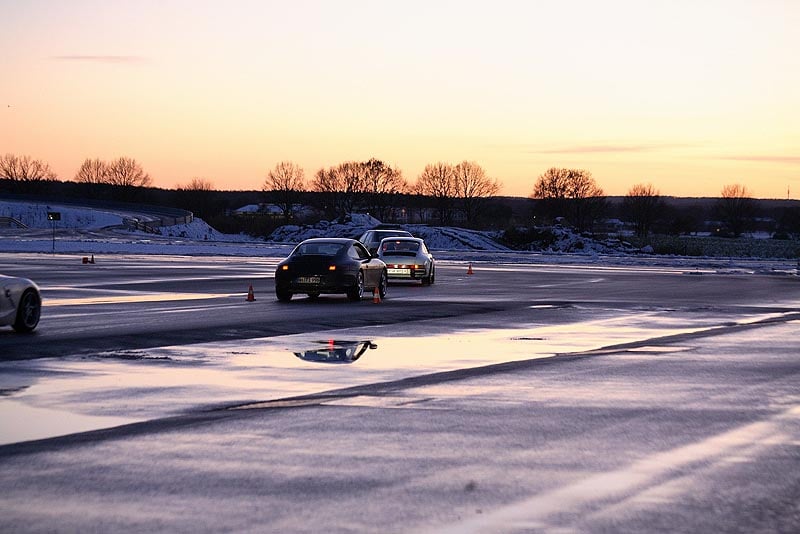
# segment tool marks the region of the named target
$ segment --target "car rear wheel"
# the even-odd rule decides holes
[[[355,285],[347,291],[347,297],[352,301],[360,301],[363,295],[364,289],[364,276],[362,271],[359,271],[357,276]]]
[[[430,275],[426,277],[422,278],[422,284],[425,285],[431,285],[434,283],[435,279],[435,269],[432,265]]]
[[[26,289],[20,300],[17,311],[16,320],[12,326],[16,331],[25,333],[33,331],[38,324],[41,312],[41,300],[37,292],[32,289]]]
[[[281,302],[288,302],[292,299],[293,295],[291,292],[284,290],[276,289],[276,293],[277,299]]]

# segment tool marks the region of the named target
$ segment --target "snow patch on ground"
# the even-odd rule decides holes
[[[353,214],[333,221],[321,221],[313,225],[287,225],[279,227],[268,237],[267,241],[290,244],[296,244],[305,239],[324,237],[336,237],[357,239],[363,232],[380,224],[380,221],[369,215],[363,214]]]
[[[198,241],[217,241],[239,243],[247,243],[262,242],[264,241],[244,234],[225,234],[218,231],[199,218],[194,218],[191,223],[162,227],[158,229],[158,235],[169,238],[180,238]],[[137,234],[146,238],[152,238],[153,234],[142,232],[128,232],[132,235]]]
[[[296,244],[305,239],[320,237],[335,237],[358,238],[366,231],[374,228],[382,222],[373,217],[363,214],[353,214],[342,220],[324,221],[311,225],[288,225],[277,228],[266,240],[271,242]],[[413,235],[424,239],[429,248],[434,251],[457,250],[510,250],[495,240],[496,234],[489,232],[483,232],[452,227],[432,227],[424,225],[398,225],[402,229],[408,231]]]

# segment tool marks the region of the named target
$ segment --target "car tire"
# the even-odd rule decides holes
[[[281,302],[290,302],[294,294],[289,291],[284,290],[276,289],[276,293],[277,299]]]
[[[23,292],[18,305],[16,319],[12,326],[15,331],[23,333],[27,333],[33,331],[39,323],[41,312],[41,299],[38,293],[33,289],[28,289]]]
[[[430,275],[422,278],[422,285],[428,286],[433,284],[435,280],[435,271],[434,267],[431,267],[431,270]]]
[[[381,274],[378,289],[379,295],[381,300],[385,299],[386,297],[388,285],[388,275],[386,270],[384,269]]]
[[[362,271],[359,271],[356,278],[356,282],[354,286],[350,288],[347,292],[347,297],[352,301],[360,301],[362,298],[364,290],[364,275]]]
[[[320,293],[316,292],[311,292],[313,293],[308,293],[307,296],[312,300],[318,300],[320,296]]]

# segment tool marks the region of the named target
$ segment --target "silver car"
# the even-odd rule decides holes
[[[34,330],[39,322],[41,311],[41,298],[39,288],[33,281],[23,278],[0,275],[0,326],[11,326],[18,332],[30,332]]]
[[[422,238],[406,237],[390,237],[382,240],[378,248],[378,256],[387,266],[387,272],[389,280],[420,280],[423,285],[433,284],[435,280],[435,261]]]

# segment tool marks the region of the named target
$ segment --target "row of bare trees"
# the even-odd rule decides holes
[[[99,159],[86,159],[79,169],[74,178],[75,182],[90,184],[102,184],[127,187],[147,187],[152,185],[152,180],[139,163],[133,158],[121,157],[110,162],[105,162]],[[9,154],[0,155],[0,179],[25,182],[52,180],[57,180],[57,176],[45,162],[26,156],[20,156]]]
[[[408,186],[399,169],[373,158],[365,162],[345,162],[333,167],[319,169],[311,181],[311,190],[323,194],[325,211],[330,215],[343,215],[351,212],[358,208],[364,210],[380,219],[385,218],[395,196],[408,191]]]
[[[562,217],[570,224],[580,231],[590,229],[595,221],[604,215],[606,208],[606,200],[602,189],[597,185],[590,172],[583,170],[550,168],[538,178],[531,197],[539,202],[537,209],[547,218],[553,220]],[[723,187],[720,198],[715,205],[713,213],[723,227],[726,234],[737,237],[749,229],[755,216],[755,202],[750,191],[744,185],[732,184]],[[651,183],[631,186],[622,202],[622,213],[624,218],[634,224],[636,234],[640,237],[648,237],[656,220],[664,214],[664,202],[658,190]]]
[[[18,156],[8,153],[0,156],[0,179],[28,182],[33,181],[54,180],[58,177],[50,168],[48,164],[40,160],[34,159],[29,156]]]
[[[416,186],[416,193],[434,198],[436,204],[441,224],[450,224],[455,207],[462,209],[466,221],[471,222],[477,219],[487,199],[497,194],[500,189],[500,183],[495,179],[489,178],[482,167],[474,162],[464,161],[456,165],[452,165],[440,162],[427,165],[419,177]]]
[[[718,221],[721,226],[720,230],[726,235],[737,237],[752,228],[756,214],[756,203],[749,189],[740,184],[730,184],[724,186],[721,191],[720,198],[715,202],[711,215]],[[637,184],[630,189],[622,201],[623,214],[627,219],[634,223],[637,236],[647,238],[655,222],[664,212],[664,202],[659,193],[651,184]]]
[[[152,179],[134,158],[121,157],[110,162],[106,162],[99,159],[86,159],[77,172],[74,179],[77,183],[98,184],[104,184],[125,187],[148,187],[152,185]]]
[[[323,208],[328,215],[334,216],[352,212],[356,208],[367,211],[379,219],[385,219],[399,194],[417,194],[434,198],[441,224],[451,224],[455,209],[460,209],[468,223],[477,220],[486,199],[497,194],[500,188],[499,182],[488,177],[484,169],[475,162],[464,161],[456,165],[440,162],[426,166],[414,185],[408,184],[399,169],[382,161],[373,158],[364,162],[348,161],[332,167],[319,169],[307,185],[303,169],[293,162],[281,162],[268,172],[263,189],[273,203],[279,206],[287,220],[291,219],[293,207],[298,203],[301,192],[312,191],[323,194]]]
[[[420,195],[431,199],[441,225],[452,224],[456,210],[462,214],[468,225],[477,222],[488,199],[500,191],[499,181],[488,177],[484,169],[475,162],[465,161],[455,165],[439,162],[427,165],[412,186],[407,182],[398,168],[373,158],[364,162],[348,161],[332,167],[319,169],[310,181],[306,181],[304,170],[294,162],[282,161],[268,172],[262,187],[269,200],[281,209],[287,222],[292,218],[294,207],[301,202],[302,192],[311,191],[321,194],[323,208],[329,216],[343,215],[357,209],[365,210],[380,219],[385,219],[400,195]],[[537,201],[536,214],[553,222],[562,218],[580,231],[589,230],[606,211],[606,198],[589,171],[552,167],[538,177],[530,197]],[[133,158],[121,157],[109,162],[87,157],[73,179],[78,183],[128,187],[150,187],[153,180]],[[713,213],[729,235],[738,236],[747,230],[755,215],[755,202],[749,190],[740,184],[724,186]],[[651,184],[636,184],[629,189],[622,202],[623,217],[634,224],[637,236],[646,237],[664,210],[664,203],[658,190]],[[46,163],[28,156],[0,155],[0,179],[24,182],[56,180],[57,176]],[[207,195],[214,187],[207,179],[195,178],[184,186],[178,186],[177,190],[197,203],[208,202]]]

